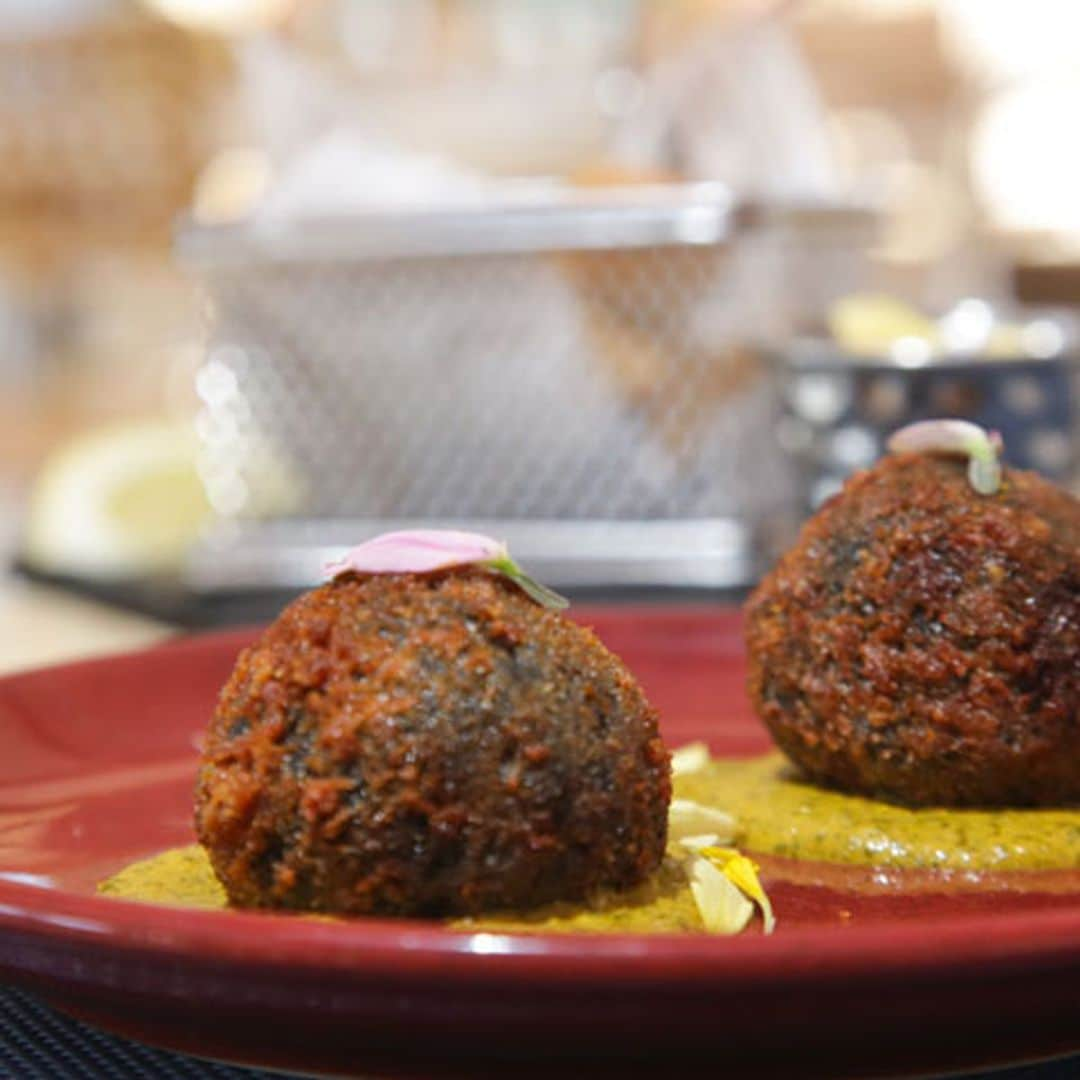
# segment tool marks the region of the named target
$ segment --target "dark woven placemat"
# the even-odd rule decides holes
[[[5,1080],[280,1080],[281,1074],[208,1062],[112,1036],[61,1015],[22,992],[0,986],[0,1076]],[[1056,1062],[964,1076],[966,1080],[1080,1080],[1080,1055]]]
[[[0,988],[0,1077],[9,1080],[280,1080],[281,1074],[217,1064],[150,1047],[103,1033],[56,1012],[24,993],[8,988]]]

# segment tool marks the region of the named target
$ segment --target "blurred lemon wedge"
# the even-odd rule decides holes
[[[875,357],[889,355],[893,343],[903,339],[916,339],[926,342],[928,348],[934,350],[940,346],[940,334],[936,324],[913,307],[887,294],[859,293],[845,296],[834,303],[828,313],[827,320],[830,333],[843,350],[853,355]]]
[[[197,469],[199,442],[190,424],[162,421],[150,421],[106,427],[83,435],[61,447],[45,463],[36,480],[29,504],[23,554],[27,563],[45,572],[97,579],[118,579],[167,574],[179,569],[189,549],[212,515]]]

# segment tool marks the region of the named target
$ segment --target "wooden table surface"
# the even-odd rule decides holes
[[[164,639],[175,631],[168,625],[91,602],[58,590],[26,582],[13,577],[0,577],[0,675],[42,665],[59,663],[143,647]]]

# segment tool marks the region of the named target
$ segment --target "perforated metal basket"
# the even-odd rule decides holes
[[[642,190],[618,197],[594,193],[564,204],[373,216],[296,225],[189,226],[180,233],[180,253],[201,272],[213,300],[212,334],[199,380],[205,480],[222,525],[193,558],[189,577],[200,589],[309,582],[327,553],[393,524],[438,522],[492,529],[515,539],[556,584],[734,585],[753,577],[757,532],[793,502],[793,475],[774,435],[778,404],[769,367],[748,344],[785,333],[784,270],[791,226],[775,216],[736,209],[721,188],[708,185]]]
[[[798,467],[805,511],[810,512],[841,488],[844,478],[855,469],[868,467],[883,453],[889,434],[906,423],[933,418],[962,417],[1002,435],[1008,465],[1039,471],[1059,484],[1075,486],[1080,458],[1080,429],[1077,403],[1080,399],[1080,364],[1074,320],[1045,313],[1031,320],[1010,354],[990,358],[980,352],[935,354],[899,350],[884,356],[851,356],[826,339],[809,339],[793,342],[777,360],[785,412],[776,433]]]

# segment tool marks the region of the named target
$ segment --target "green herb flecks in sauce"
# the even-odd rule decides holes
[[[864,798],[824,790],[796,777],[780,753],[743,761],[714,760],[675,779],[675,796],[722,809],[737,818],[740,850],[815,863],[908,870],[991,872],[1054,870],[1080,870],[1080,809],[912,810]],[[683,863],[670,858],[650,881],[628,892],[597,897],[591,905],[558,904],[529,913],[495,914],[452,924],[459,928],[655,932],[702,929]],[[101,885],[101,893],[121,898],[217,909],[226,907],[226,898],[203,849],[193,844],[132,864]]]
[[[781,754],[775,753],[746,761],[712,760],[702,769],[679,778],[676,786],[683,797],[723,808],[740,822],[740,847],[748,851],[825,862],[899,868],[1006,871],[1052,869],[1080,869],[1080,809],[909,809],[874,800],[825,790],[798,778]]]

